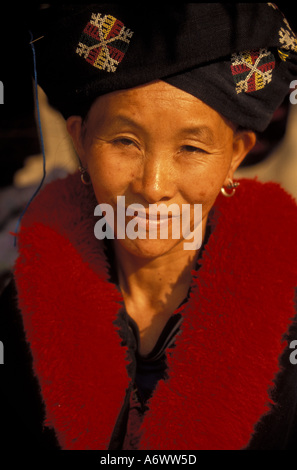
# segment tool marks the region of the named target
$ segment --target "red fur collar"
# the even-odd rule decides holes
[[[243,180],[234,198],[226,199],[220,195],[217,200],[212,233],[203,254],[199,271],[194,272],[190,299],[182,311],[184,316],[181,333],[176,340],[176,347],[168,352],[169,380],[159,382],[143,424],[141,449],[241,449],[249,443],[255,423],[269,410],[269,391],[278,370],[278,359],[286,344],[282,339],[294,315],[293,291],[297,283],[297,210],[294,201],[274,183],[263,184],[256,181]],[[108,281],[107,262],[101,244],[94,236],[94,209],[96,202],[93,193],[81,184],[77,174],[48,185],[38,197],[24,218],[19,240],[20,254],[16,264],[15,274],[23,319],[46,409],[46,424],[55,428],[61,447],[67,449],[106,449],[130,382],[126,367],[129,362],[129,355],[114,325],[122,298],[116,287]]]

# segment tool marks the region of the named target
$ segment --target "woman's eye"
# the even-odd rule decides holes
[[[134,145],[136,145],[135,142],[130,139],[126,138],[118,138],[120,139],[116,139],[112,142],[115,144],[117,144],[128,147]]]
[[[207,153],[206,151],[200,148],[189,145],[186,145],[182,147],[182,151],[185,151],[191,153]]]

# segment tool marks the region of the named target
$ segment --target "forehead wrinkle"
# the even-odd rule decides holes
[[[121,124],[128,125],[140,128],[142,128],[142,125],[138,122],[132,118],[124,115],[118,114],[112,118],[112,123],[115,124]]]
[[[202,125],[196,124],[198,125],[190,125],[186,127],[182,127],[178,132],[181,134],[193,134],[206,137],[213,140],[214,136],[214,134],[211,128],[206,125]],[[142,128],[143,126],[142,124],[132,117],[127,116],[125,115],[119,114],[111,118],[113,122],[113,123],[118,124],[116,123],[123,124],[131,125],[133,126]]]

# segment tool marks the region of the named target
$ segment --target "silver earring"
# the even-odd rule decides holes
[[[89,173],[88,174],[87,169],[81,166],[79,166],[79,170],[81,173],[81,180],[84,185],[91,185],[91,179]]]
[[[232,179],[229,178],[229,182],[225,190],[225,187],[222,187],[221,189],[221,193],[226,197],[231,197],[235,194],[236,190],[236,188],[241,184],[238,182],[233,182]],[[226,189],[230,189],[232,190],[231,192],[227,192]]]

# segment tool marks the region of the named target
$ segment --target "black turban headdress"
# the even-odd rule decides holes
[[[34,39],[41,33],[44,37],[35,42],[37,62],[38,82],[49,98],[49,102],[67,118],[71,115],[84,115],[98,96],[118,90],[130,88],[160,79],[197,97],[237,125],[257,131],[263,131],[269,123],[273,114],[289,91],[290,84],[297,76],[297,39],[288,22],[276,5],[271,3],[221,3],[206,3],[151,5],[137,4],[101,4],[65,6],[44,11],[33,29]]]

